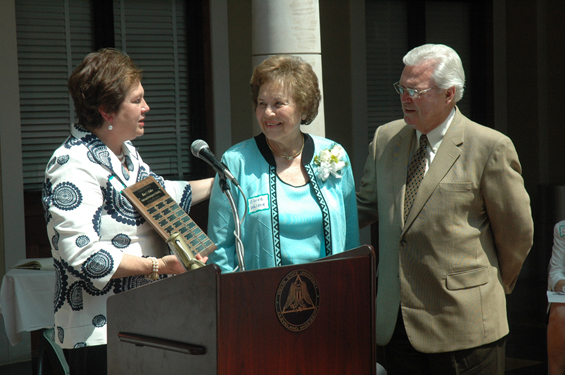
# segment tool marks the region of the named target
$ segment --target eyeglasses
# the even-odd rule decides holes
[[[399,86],[399,82],[397,82],[393,84],[393,88],[394,87],[396,92],[400,95],[403,95],[405,91],[412,99],[419,98],[423,93],[438,87],[431,87],[427,89],[421,90],[411,88],[407,88],[400,85]]]

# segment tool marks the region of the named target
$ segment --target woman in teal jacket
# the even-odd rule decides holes
[[[269,58],[255,68],[251,81],[252,100],[262,133],[230,148],[222,157],[222,161],[238,181],[244,196],[228,181],[240,217],[247,212],[241,224],[241,239],[243,244],[245,269],[249,270],[308,262],[360,246],[354,180],[348,155],[340,145],[330,140],[300,132],[300,125],[310,124],[316,116],[321,97],[317,78],[310,65],[296,56],[280,55]],[[235,243],[233,214],[228,199],[222,192],[216,180],[212,193],[209,209],[208,235],[219,248],[209,257],[209,262],[218,264],[223,271],[233,271],[239,267]]]

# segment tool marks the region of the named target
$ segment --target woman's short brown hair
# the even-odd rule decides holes
[[[79,124],[87,130],[91,130],[101,127],[104,119],[98,110],[101,106],[106,113],[113,113],[117,111],[121,103],[125,100],[127,93],[141,81],[142,71],[138,68],[127,54],[118,50],[110,48],[105,48],[87,55],[82,62],[74,71],[68,79],[68,89],[73,99]]]
[[[302,58],[296,56],[286,55],[275,55],[268,58],[254,68],[253,74],[250,81],[252,103],[255,110],[257,107],[257,99],[260,87],[267,82],[279,82],[290,89],[290,93],[301,109],[306,118],[301,121],[301,124],[306,125],[310,124],[317,116],[321,95],[318,83],[318,79],[310,64],[306,63]]]

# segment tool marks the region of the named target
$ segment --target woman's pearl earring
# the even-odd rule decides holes
[[[110,130],[110,132],[113,128],[114,127],[110,124],[109,123],[108,130]]]

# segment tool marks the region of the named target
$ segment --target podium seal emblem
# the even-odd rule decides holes
[[[298,269],[287,274],[281,281],[278,286],[275,300],[275,308],[278,319],[285,328],[291,331],[298,332],[307,329],[313,322],[318,314],[319,306],[319,289],[317,281],[311,273],[305,270]]]

